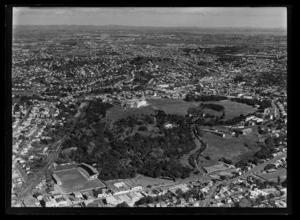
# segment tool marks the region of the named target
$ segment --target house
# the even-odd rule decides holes
[[[58,205],[56,200],[50,197],[46,197],[48,196],[44,197],[43,201],[43,205],[46,207],[56,207]]]
[[[246,135],[252,132],[252,128],[246,128],[241,130],[243,135]]]
[[[191,203],[195,200],[193,198],[189,198],[188,201],[190,203]]]
[[[180,204],[184,204],[186,202],[184,198],[180,198],[179,200]]]
[[[118,198],[117,200],[114,196],[109,196],[105,198],[107,199],[106,200],[107,204],[114,205],[115,206],[119,204]]]
[[[68,205],[68,201],[63,197],[58,197],[60,198],[56,198],[55,201],[56,201],[58,206],[64,206]]]
[[[162,201],[160,204],[161,207],[167,207],[167,204],[166,203]]]
[[[75,191],[74,193],[73,191],[73,195],[76,197],[74,198],[83,198],[82,192],[81,194],[79,191]]]

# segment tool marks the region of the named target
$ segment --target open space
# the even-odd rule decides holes
[[[174,182],[171,180],[158,178],[154,178],[148,177],[142,175],[138,175],[137,177],[133,179],[133,182],[137,185],[141,185],[143,187],[147,187],[149,185],[154,186],[171,184]]]
[[[138,108],[132,108],[126,109],[120,106],[115,106],[107,111],[106,118],[115,121],[120,119],[125,118],[131,115],[140,114],[154,114],[156,110],[163,110],[165,113],[170,114],[186,115],[190,107],[199,105],[201,103],[210,103],[217,104],[221,105],[225,107],[225,120],[227,120],[240,115],[241,114],[248,115],[246,114],[252,113],[257,110],[251,106],[241,103],[233,102],[228,100],[222,101],[195,102],[187,102],[181,99],[172,99],[164,98],[162,99],[148,99],[149,106]],[[220,116],[222,113],[209,109],[203,110],[207,113],[214,114]]]
[[[70,193],[75,191],[79,191],[92,190],[90,189],[105,187],[105,185],[98,179],[91,180],[87,180],[77,169],[69,169],[71,170],[66,170],[55,172],[55,173],[60,179],[62,183],[62,185],[60,186],[64,193]]]
[[[227,100],[223,100],[221,101],[217,101],[199,102],[192,102],[196,104],[194,105],[199,105],[200,103],[204,103],[208,104],[209,103],[221,105],[225,108],[225,120],[231,119],[238,116],[242,114],[245,115],[256,112],[256,109],[249,105],[241,103],[231,101]],[[221,116],[222,114],[222,112],[218,112],[210,109],[204,109],[205,114],[206,113],[213,114],[217,116]]]
[[[279,175],[281,181],[285,180],[286,176],[286,172],[287,173],[285,168],[278,168],[275,172],[269,173],[261,173],[256,175],[260,177],[263,179],[269,181],[277,182],[278,178]]]
[[[152,106],[147,106],[139,108],[134,108],[126,109],[120,106],[115,106],[111,108],[106,112],[106,119],[108,119],[112,121],[116,121],[122,118],[125,118],[132,115],[150,114],[154,114],[155,112]]]
[[[258,138],[255,133],[252,133],[246,136],[244,136],[240,135],[239,137],[235,137],[230,135],[226,135],[225,139],[219,136],[208,132],[204,132],[203,134],[203,138],[204,140],[208,145],[206,149],[203,153],[203,157],[208,156],[210,157],[212,161],[217,160],[222,157],[233,160],[233,162],[238,161],[243,154],[253,154],[260,149],[255,145]],[[247,148],[244,143],[252,144],[253,148],[251,149]]]

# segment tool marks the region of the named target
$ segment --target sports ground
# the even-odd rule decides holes
[[[62,183],[60,186],[63,192],[67,194],[76,191],[82,191],[91,190],[95,188],[101,188],[106,186],[98,179],[90,180],[89,180],[84,177],[77,169],[68,169],[70,170],[66,170],[55,172],[55,173],[60,179]]]

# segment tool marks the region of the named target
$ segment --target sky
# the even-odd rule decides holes
[[[152,8],[144,7],[139,8],[123,7],[124,8],[108,7],[99,8],[91,7],[86,8],[78,7],[13,7],[13,25],[115,25],[138,26],[169,27],[179,26],[186,27],[192,26],[203,27],[226,27],[281,28],[287,28],[287,9],[284,7],[232,7],[228,8],[222,7],[165,7]]]

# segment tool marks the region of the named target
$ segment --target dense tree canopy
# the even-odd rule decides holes
[[[105,117],[105,109],[111,107],[99,102],[91,102],[86,112],[86,117],[81,118],[70,133],[70,138],[66,140],[63,146],[64,149],[76,146],[77,150],[65,152],[60,154],[59,162],[73,161],[89,163],[95,163],[99,173],[99,178],[105,180],[120,178],[128,178],[133,177],[138,173],[153,177],[159,177],[184,178],[188,177],[191,170],[179,163],[180,157],[195,148],[191,132],[190,124],[187,118],[183,116],[163,114],[165,112],[157,112],[155,116],[138,116],[130,116],[126,119],[121,119],[114,124],[112,129],[108,128],[101,118]],[[160,130],[162,136],[148,136],[137,133],[133,135],[127,136],[123,139],[118,139],[116,134],[120,132],[119,127],[127,128],[137,126],[142,119],[146,125],[147,121],[154,124],[153,117],[156,119],[156,125]],[[165,129],[163,125],[167,122],[178,125],[170,129]]]

